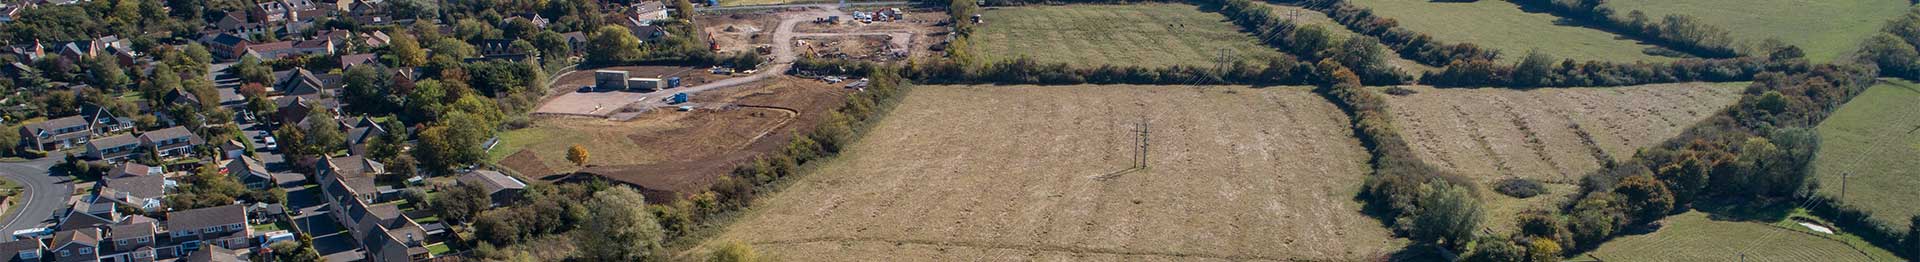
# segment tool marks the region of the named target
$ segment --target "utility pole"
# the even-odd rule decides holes
[[[1840,195],[1839,199],[1844,200],[1847,190],[1847,182],[1850,177],[1850,172],[1842,172],[1842,183],[1840,189]]]

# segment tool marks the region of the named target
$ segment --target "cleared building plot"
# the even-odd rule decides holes
[[[1659,143],[1733,103],[1746,83],[1683,83],[1623,87],[1538,89],[1525,91],[1510,89],[1436,89],[1428,87],[1406,87],[1418,93],[1404,96],[1387,95],[1394,117],[1408,141],[1422,160],[1444,169],[1488,183],[1511,176],[1554,182],[1571,182],[1588,172],[1602,167],[1607,160],[1619,161],[1628,159],[1641,147]]]
[[[1854,236],[1830,234],[1815,231],[1794,221],[1784,221],[1767,224],[1755,222],[1726,221],[1716,220],[1706,213],[1691,212],[1669,217],[1661,221],[1663,226],[1657,231],[1645,234],[1623,236],[1607,242],[1594,251],[1575,257],[1572,261],[1748,261],[1753,262],[1784,261],[1901,261],[1890,253],[1859,241]]]
[[[1911,217],[1920,213],[1920,207],[1912,204],[1920,200],[1920,161],[1920,131],[1920,102],[1920,85],[1900,80],[1887,80],[1853,99],[1820,124],[1818,130],[1822,138],[1822,145],[1816,159],[1815,167],[1823,194],[1841,197],[1841,201],[1871,211],[1876,219],[1898,228],[1906,228]],[[1846,195],[1840,196],[1843,175],[1845,177]]]
[[[1115,65],[1134,65],[1152,67],[1179,65],[1212,65],[1220,50],[1231,50],[1236,57],[1268,57],[1285,55],[1264,45],[1219,14],[1201,10],[1197,6],[1174,4],[1132,4],[1128,5],[1092,5],[1028,6],[985,9],[982,13],[984,23],[971,38],[973,54],[984,61],[999,61],[1025,57],[1046,63],[1071,63],[1078,66]]]
[[[1623,16],[1632,11],[1642,11],[1651,20],[1657,21],[1670,14],[1683,14],[1693,16],[1703,23],[1713,25],[1729,30],[1734,37],[1753,44],[1771,37],[1801,47],[1809,59],[1818,62],[1830,61],[1856,50],[1860,42],[1879,31],[1884,23],[1905,13],[1911,5],[1909,1],[1889,0],[1806,1],[1802,0],[1694,0],[1684,1],[1662,0],[1616,0],[1606,2]]]
[[[1418,0],[1353,0],[1354,4],[1371,8],[1378,14],[1399,21],[1400,25],[1414,31],[1432,35],[1435,39],[1452,43],[1468,42],[1502,51],[1502,61],[1519,61],[1531,50],[1538,50],[1559,59],[1594,60],[1622,62],[1643,61],[1668,61],[1674,59],[1644,54],[1645,50],[1654,46],[1623,39],[1612,33],[1595,29],[1557,24],[1560,18],[1547,13],[1524,12],[1519,6],[1505,1],[1440,1]]]
[[[1243,87],[1095,86],[923,86],[913,91],[889,115],[843,155],[797,178],[788,188],[760,199],[753,209],[713,241],[741,241],[780,256],[832,261],[1076,260],[1282,260],[1349,261],[1380,257],[1405,245],[1377,221],[1360,213],[1355,197],[1368,171],[1366,152],[1352,136],[1344,113],[1304,87],[1247,88]],[[1148,129],[1147,169],[1127,172],[1132,162],[1143,117]]]

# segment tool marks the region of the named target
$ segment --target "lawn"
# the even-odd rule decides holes
[[[1794,222],[1785,220],[1767,223],[1727,221],[1714,220],[1707,213],[1689,212],[1664,219],[1664,226],[1657,231],[1645,234],[1622,236],[1604,244],[1594,251],[1575,257],[1575,261],[1737,261],[1744,253],[1746,261],[1900,261],[1888,252],[1866,244],[1846,234],[1834,235],[1814,232]]]
[[[1913,117],[1920,114],[1920,84],[1899,80],[1889,80],[1872,87],[1846,104],[1818,126],[1823,143],[1815,163],[1823,194],[1839,196],[1844,175],[1847,193],[1840,200],[1872,212],[1877,219],[1899,228],[1906,228],[1910,217],[1920,213],[1920,206],[1912,204],[1920,200],[1920,170],[1920,140],[1920,118]]]
[[[1643,52],[1653,46],[1621,38],[1617,35],[1596,29],[1555,24],[1561,18],[1545,13],[1531,13],[1523,11],[1517,5],[1504,1],[1450,2],[1419,0],[1354,0],[1355,4],[1373,9],[1377,14],[1397,20],[1404,28],[1432,35],[1435,39],[1451,43],[1468,42],[1502,51],[1502,61],[1517,61],[1531,50],[1538,50],[1557,59],[1596,60],[1621,62],[1642,61],[1669,61],[1673,58],[1648,55]]]
[[[1091,66],[1107,64],[1158,67],[1177,65],[1212,65],[1220,50],[1230,50],[1235,57],[1267,57],[1285,55],[1264,45],[1219,14],[1203,11],[1196,6],[1173,4],[1134,4],[1130,5],[1081,5],[1012,7],[988,9],[981,13],[985,24],[972,37],[973,53],[984,61],[998,61],[1027,57],[1046,63],[1070,63],[1082,66]]]
[[[442,242],[443,243],[436,243],[429,245],[425,246],[430,254],[437,256],[447,254],[452,252],[451,247]]]
[[[642,163],[658,161],[665,157],[661,153],[636,144],[627,136],[639,130],[660,129],[662,126],[648,126],[635,122],[614,122],[595,119],[563,119],[538,119],[532,127],[500,133],[500,144],[489,152],[490,159],[497,162],[516,152],[525,149],[534,152],[548,167],[565,168],[561,172],[569,171],[579,168],[566,159],[566,152],[572,145],[580,145],[589,151],[589,163],[602,165]]]
[[[1668,14],[1688,14],[1707,24],[1716,25],[1728,30],[1738,39],[1756,43],[1764,39],[1773,38],[1801,47],[1810,59],[1816,62],[1831,61],[1855,50],[1860,41],[1880,30],[1883,23],[1906,12],[1909,2],[1900,0],[1855,0],[1833,1],[1777,0],[1617,0],[1608,2],[1622,16],[1635,9],[1644,12],[1651,18],[1657,20]]]
[[[282,230],[289,228],[285,225],[282,225],[284,222],[276,220],[276,222],[272,223],[255,225],[251,225],[251,230],[258,232],[270,232]]]

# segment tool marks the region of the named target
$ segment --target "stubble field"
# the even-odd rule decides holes
[[[984,61],[1000,61],[1026,57],[1045,63],[1070,63],[1077,66],[1126,65],[1161,67],[1176,65],[1210,66],[1221,49],[1231,50],[1236,57],[1268,57],[1285,55],[1262,44],[1217,13],[1202,11],[1196,6],[1176,4],[1132,4],[1128,5],[1083,5],[1007,7],[986,9],[982,13],[984,22],[971,39],[973,53]]]
[[[764,198],[713,241],[741,241],[780,256],[835,261],[1075,260],[1361,260],[1382,256],[1405,245],[1376,220],[1361,214],[1354,198],[1367,172],[1367,153],[1352,136],[1344,114],[1304,87],[1247,88],[1243,87],[1177,88],[1148,86],[922,86],[907,96],[900,105],[843,155],[796,179],[789,187]],[[1135,138],[1141,118],[1147,119],[1149,143],[1147,169],[1129,172]]]

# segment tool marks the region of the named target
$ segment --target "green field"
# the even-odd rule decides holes
[[[1909,8],[1906,0],[1839,0],[1817,1],[1795,0],[1617,0],[1608,2],[1621,16],[1638,9],[1655,21],[1668,14],[1685,14],[1693,16],[1705,23],[1719,26],[1730,31],[1737,39],[1756,43],[1764,39],[1773,38],[1801,47],[1810,59],[1816,62],[1829,61],[1855,50],[1860,41],[1880,30],[1885,22],[1904,13]]]
[[[1241,31],[1219,14],[1200,10],[1195,6],[1171,4],[1134,4],[1130,5],[1080,5],[995,8],[983,11],[984,25],[972,36],[973,53],[984,61],[997,61],[1028,57],[1044,63],[1068,63],[1084,66],[1109,64],[1160,67],[1176,65],[1211,65],[1221,49],[1231,50],[1236,57],[1280,56],[1279,51],[1261,44],[1252,36]]]
[[[1622,236],[1604,244],[1594,251],[1574,257],[1572,261],[1739,261],[1744,253],[1746,261],[1756,262],[1767,261],[1900,261],[1890,253],[1866,244],[1849,235],[1833,235],[1815,232],[1788,220],[1770,223],[1718,221],[1701,212],[1690,212],[1666,218],[1662,228],[1652,233]]]
[[[1451,43],[1468,42],[1502,51],[1502,61],[1517,61],[1531,50],[1538,50],[1559,59],[1594,60],[1623,62],[1640,61],[1668,61],[1674,58],[1649,55],[1643,52],[1652,46],[1621,38],[1609,32],[1583,27],[1556,25],[1558,17],[1545,13],[1530,13],[1522,11],[1519,6],[1505,1],[1439,2],[1424,0],[1354,0],[1355,4],[1371,8],[1379,15],[1395,19],[1407,29],[1432,35],[1435,39]]]
[[[1815,164],[1823,194],[1838,195],[1843,174],[1851,174],[1846,177],[1846,195],[1841,197],[1843,202],[1861,207],[1872,212],[1877,219],[1899,228],[1906,228],[1910,217],[1920,213],[1920,205],[1914,205],[1920,198],[1920,161],[1920,126],[1920,97],[1920,84],[1897,80],[1890,80],[1871,88],[1845,105],[1817,127],[1823,142]]]

